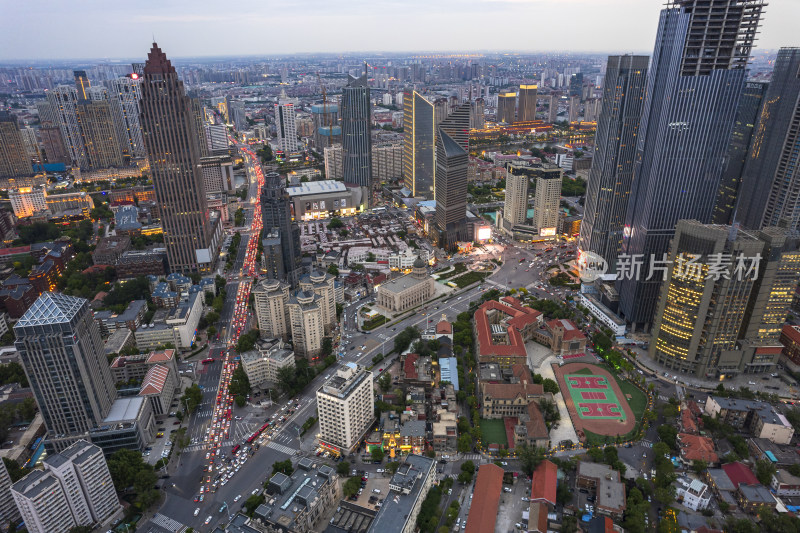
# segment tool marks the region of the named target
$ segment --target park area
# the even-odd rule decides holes
[[[597,445],[631,438],[637,431],[647,404],[646,394],[634,385],[616,377],[607,368],[587,363],[571,363],[552,366],[562,392],[569,413],[576,431],[580,439],[588,444]]]
[[[505,426],[503,419],[481,419],[480,423],[482,446],[487,447],[492,444],[498,444],[501,449],[508,447],[508,441]]]

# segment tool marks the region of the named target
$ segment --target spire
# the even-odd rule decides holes
[[[156,43],[154,42],[146,60],[144,68],[144,74],[162,74],[175,73],[175,70],[170,61]]]

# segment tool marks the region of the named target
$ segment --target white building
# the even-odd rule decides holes
[[[624,336],[626,332],[626,325],[624,321],[620,319],[597,298],[593,294],[587,293],[581,293],[581,304],[588,308],[591,314],[599,321],[613,331],[615,336]]]
[[[512,174],[507,174],[506,181],[506,188],[505,207],[503,211],[503,219],[505,223],[503,226],[507,231],[511,231],[515,225],[525,224],[527,215],[528,201],[529,179],[527,175],[523,174]]]
[[[146,154],[139,119],[139,100],[141,99],[140,78],[131,76],[113,79],[108,82],[108,92],[111,111],[121,150],[125,154],[135,158],[144,158]]]
[[[25,187],[9,190],[9,197],[14,213],[17,218],[23,218],[28,217],[39,211],[44,211],[48,210],[46,201],[47,197],[47,193],[44,186],[39,187]]]
[[[295,109],[293,103],[280,103],[275,105],[275,120],[277,136],[276,138],[278,149],[286,153],[295,152],[297,149],[297,133]]]
[[[8,522],[12,520],[19,520],[20,514],[15,503],[11,490],[12,485],[10,476],[6,467],[4,461],[0,460],[0,527],[5,528]]]
[[[200,161],[206,193],[218,193],[235,189],[235,183],[232,158],[228,155],[201,158]]]
[[[223,124],[205,124],[204,128],[208,150],[211,155],[224,155],[228,154],[229,142],[227,127]]]
[[[337,144],[332,146],[324,148],[324,159],[326,179],[339,181],[343,179],[343,150],[341,144]]]
[[[288,283],[272,279],[267,279],[260,282],[253,290],[255,311],[259,329],[261,336],[279,338],[287,341],[291,330],[287,305],[289,299],[290,287]]]
[[[705,483],[695,479],[679,478],[676,482],[676,497],[683,500],[683,505],[695,511],[699,511],[705,509],[709,504],[711,497],[711,491]]]
[[[170,309],[169,313],[163,322],[144,324],[134,332],[137,347],[141,350],[151,350],[167,344],[173,344],[176,348],[185,349],[192,347],[203,307],[203,293],[197,292],[191,294],[179,303],[177,307]]]
[[[287,303],[293,346],[297,355],[305,358],[314,363],[319,359],[322,349],[322,340],[325,333],[323,307],[323,298],[313,292],[300,290],[290,296]]]
[[[350,361],[339,369],[317,392],[317,399],[320,431],[319,440],[321,444],[344,454],[350,452],[358,443],[360,439],[370,427],[374,419],[374,394],[372,373]]]
[[[34,471],[13,485],[11,491],[29,533],[63,533],[78,525],[90,525],[106,523],[121,508],[102,449],[81,439],[61,452],[47,457],[44,461],[45,471]]]
[[[544,175],[538,176],[536,182],[536,190],[534,204],[534,212],[533,225],[540,236],[555,236],[558,227],[560,199],[561,194],[562,178],[561,173],[547,173]]]
[[[259,350],[254,350],[241,354],[241,363],[251,385],[255,387],[262,387],[276,384],[278,380],[278,374],[281,369],[285,367],[294,368],[295,364],[294,352],[292,350],[285,348],[282,341],[278,341],[277,343],[266,345],[263,350],[259,346]]]
[[[326,333],[330,333],[337,323],[336,305],[336,301],[334,285],[334,277],[325,271],[313,270],[312,272],[301,277],[299,281],[300,289],[304,291],[310,291],[316,294],[320,297],[319,305],[322,312],[323,325]]]
[[[800,496],[800,478],[791,474],[786,470],[782,469],[779,469],[773,474],[770,486],[774,493],[778,496],[788,496],[793,497]]]

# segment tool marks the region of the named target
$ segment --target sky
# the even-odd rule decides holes
[[[297,53],[382,51],[391,52],[444,51],[563,51],[617,53],[652,53],[659,12],[666,0],[233,0],[138,0],[123,2],[104,0],[0,0],[4,31],[0,32],[0,60],[96,58],[144,58],[154,37],[169,57],[227,56],[254,55],[268,57]],[[800,34],[796,30],[800,14],[800,0],[769,0],[757,45],[758,49],[776,49],[782,46],[800,46]]]

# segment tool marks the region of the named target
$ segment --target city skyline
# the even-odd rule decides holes
[[[456,4],[454,0],[447,0],[422,6],[429,17],[413,17],[413,42],[405,32],[394,38],[386,29],[387,19],[397,28],[403,27],[417,11],[413,5],[387,1],[363,10],[363,1],[333,6],[314,0],[304,0],[294,9],[305,13],[300,24],[281,26],[272,25],[269,34],[256,32],[273,19],[271,8],[261,3],[253,6],[265,11],[217,13],[217,5],[179,2],[166,4],[149,1],[133,4],[103,5],[101,9],[75,9],[71,4],[41,6],[40,2],[18,3],[4,7],[5,18],[10,27],[36,26],[38,39],[20,41],[16,32],[6,32],[0,39],[0,61],[17,61],[34,58],[43,60],[101,58],[127,59],[141,57],[141,51],[155,36],[174,58],[332,53],[380,50],[387,53],[422,51],[544,51],[556,47],[566,52],[609,53],[649,53],[663,1],[607,0],[600,2],[585,0],[470,0]],[[762,51],[797,44],[791,21],[800,19],[800,3],[779,0],[769,5],[757,46]],[[534,24],[525,31],[502,31],[502,38],[484,28],[487,13],[497,20],[529,20]],[[72,23],[94,31],[73,33],[68,40],[60,39],[61,29]],[[235,23],[238,29],[234,32],[212,32],[213,24]],[[536,24],[537,20],[557,18],[564,18],[564,24]],[[439,25],[437,14],[446,15],[451,22],[444,28]],[[345,32],[340,29],[345,22],[350,27],[360,27],[360,32]],[[108,20],[124,21],[126,31],[120,33],[118,24],[107,24]],[[569,43],[562,43],[565,24],[570,28]],[[298,30],[303,30],[314,39],[298,39]],[[103,54],[94,55],[98,42],[102,42]]]

